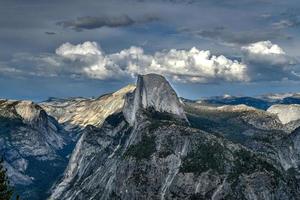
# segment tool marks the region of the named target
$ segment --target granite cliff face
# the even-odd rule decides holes
[[[51,99],[48,101],[40,103],[40,106],[44,109],[60,123],[63,124],[65,129],[70,130],[80,130],[84,129],[87,125],[100,126],[103,122],[106,117],[122,109],[124,104],[124,96],[128,93],[132,92],[136,87],[133,85],[129,85],[112,94],[107,94],[95,99],[80,98],[62,99]]]
[[[30,101],[0,100],[0,154],[4,156],[5,165],[8,170],[8,175],[12,183],[20,194],[25,198],[32,199],[37,199],[46,198],[46,191],[50,188],[54,181],[53,177],[57,177],[61,173],[62,173],[67,162],[67,159],[64,154],[68,152],[66,148],[72,144],[72,139],[68,133],[64,131],[54,118],[50,116],[38,105]],[[41,193],[40,190],[46,190]]]
[[[295,130],[292,134],[286,132],[284,126],[275,115],[252,108],[245,107],[199,108],[197,104],[191,103],[180,103],[176,94],[166,80],[160,76],[151,74],[138,77],[136,91],[127,95],[123,110],[108,117],[101,127],[87,126],[77,144],[73,152],[64,176],[54,189],[50,199],[174,199],[300,199],[298,174],[299,150],[299,131]]]
[[[124,96],[135,89],[135,85],[129,85],[114,93],[91,99],[83,98],[57,99],[53,98],[48,101],[37,104],[30,101],[0,100],[0,154],[4,156],[5,164],[8,171],[8,175],[17,192],[25,199],[39,200],[48,198],[51,187],[60,177],[67,166],[70,154],[73,150],[78,139],[87,125],[92,125],[96,127],[101,125],[106,117],[123,109],[124,101]]]
[[[150,108],[158,112],[164,112],[173,114],[182,119],[187,120],[182,106],[176,93],[170,85],[163,76],[155,74],[150,74],[142,76],[142,75],[138,76],[137,85],[134,93],[130,94],[130,92],[127,96],[124,108],[123,113],[127,121],[132,125],[135,123],[136,117],[137,112],[142,109],[146,109]]]

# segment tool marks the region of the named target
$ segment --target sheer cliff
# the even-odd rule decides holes
[[[168,82],[163,77],[153,74],[138,76],[137,86],[134,92],[126,95],[124,107],[121,111],[110,116],[106,119],[101,127],[88,126],[79,140],[73,152],[63,178],[54,188],[50,199],[214,199],[296,199],[300,198],[297,164],[299,152],[297,147],[298,135],[297,130],[290,134],[286,132],[277,117],[266,112],[244,107],[227,108],[204,112],[193,105],[182,104]]]
[[[64,170],[68,160],[65,156],[70,153],[69,147],[74,145],[69,133],[65,132],[55,119],[47,114],[40,106],[30,101],[0,100],[0,154],[3,156],[10,180],[17,191],[25,199],[42,199],[47,197],[47,192],[56,179]]]

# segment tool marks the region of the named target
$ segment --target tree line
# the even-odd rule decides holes
[[[13,190],[12,186],[10,184],[8,177],[6,173],[7,171],[4,166],[4,162],[3,157],[0,161],[0,200],[12,200],[13,194],[14,193]],[[18,194],[16,197],[16,200],[20,200],[20,198]]]

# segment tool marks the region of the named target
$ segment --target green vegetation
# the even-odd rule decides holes
[[[170,113],[164,112],[160,112],[156,111],[152,108],[146,108],[148,109],[144,110],[144,114],[150,119],[153,119],[154,124],[156,122],[164,123],[168,122],[170,123],[174,123],[174,122],[179,125],[186,125],[186,121],[183,120],[176,115]]]
[[[187,173],[191,172],[192,173],[197,173],[199,174],[208,170],[211,169],[220,173],[224,173],[224,168],[225,168],[224,164],[225,158],[224,153],[224,149],[221,145],[217,143],[211,144],[199,143],[196,148],[191,151],[183,160],[182,167],[181,165],[180,172]]]
[[[247,175],[251,174],[255,172],[266,172],[270,174],[274,179],[274,184],[278,184],[281,179],[283,178],[281,172],[271,164],[263,158],[258,155],[244,149],[234,152],[227,152],[233,155],[234,160],[230,160],[225,157],[226,151],[230,151],[216,142],[211,144],[207,143],[198,143],[196,147],[184,158],[179,172],[186,173],[195,173],[200,174],[205,171],[212,170],[220,174],[224,174],[229,172],[228,180],[235,185],[238,181],[239,177],[243,174]]]
[[[125,157],[133,157],[138,160],[146,159],[150,159],[151,155],[156,151],[155,137],[153,136],[149,136],[145,134],[143,134],[140,142],[134,145],[132,145],[130,146],[125,154]]]
[[[12,129],[23,125],[23,123],[21,119],[15,118],[9,118],[1,116],[0,117],[0,134],[4,134],[8,132]]]
[[[243,144],[246,141],[247,137],[241,133],[248,129],[247,125],[241,121],[236,120],[237,116],[233,116],[233,114],[229,113],[223,113],[216,115],[216,114],[212,112],[204,113],[206,112],[199,114],[187,114],[188,119],[192,127],[213,133],[216,135],[220,134],[224,136],[234,142]]]
[[[105,121],[110,124],[110,125],[114,127],[116,126],[124,120],[123,114],[121,113],[116,113],[114,114],[113,114],[107,117]]]
[[[168,148],[164,148],[166,149],[161,150],[158,155],[160,158],[165,158],[170,155],[174,153],[171,149]]]
[[[3,166],[3,158],[0,163],[0,200],[10,200],[12,196],[13,192],[10,186],[9,185],[9,181],[6,175],[6,171]]]
[[[261,158],[257,155],[254,154],[249,151],[243,149],[235,153],[235,159],[233,167],[229,175],[228,180],[234,183],[238,181],[239,176],[242,174],[251,174],[255,172],[266,172],[271,173],[272,177],[274,177],[276,182],[273,184],[277,184],[282,176],[279,170],[262,158]]]
[[[148,181],[149,181],[146,174],[147,174],[147,169],[145,168],[135,168],[130,179],[132,179],[138,187],[139,186],[143,185],[143,186],[147,185]]]
[[[174,150],[172,149],[176,148],[176,143],[175,145],[176,137],[173,137],[173,133],[172,135],[167,135],[164,139],[160,141],[161,145],[160,143],[160,148],[158,152],[158,157],[161,158],[165,158],[172,154],[175,154]]]
[[[121,200],[121,197],[114,191],[112,191],[110,195],[110,198],[108,199]]]

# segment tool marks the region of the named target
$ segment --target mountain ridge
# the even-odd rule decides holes
[[[60,123],[64,125],[67,130],[82,129],[88,125],[100,126],[105,118],[109,115],[121,109],[124,103],[124,95],[131,92],[135,89],[134,85],[130,84],[113,93],[101,95],[100,97],[93,99],[78,98],[47,102],[43,102],[39,104],[42,107]]]
[[[195,103],[190,102],[191,108],[187,107],[186,103],[181,103],[176,95],[170,95],[158,92],[154,95],[147,95],[149,91],[143,92],[145,87],[149,89],[151,94],[160,83],[149,86],[144,86],[140,78],[137,82],[136,92],[127,94],[123,110],[107,117],[101,127],[88,126],[79,140],[72,156],[64,177],[56,186],[53,191],[50,199],[147,199],[225,199],[281,199],[297,199],[300,195],[297,189],[298,179],[290,174],[289,169],[299,171],[294,163],[300,161],[299,157],[300,153],[295,145],[300,141],[297,130],[289,135],[282,129],[282,125],[276,116],[263,110],[259,111],[243,106],[215,108],[207,113],[195,110]],[[174,101],[175,111],[167,106],[162,108],[160,102],[170,98]],[[184,112],[184,116],[177,110],[181,106]],[[289,144],[293,145],[292,152],[289,151]],[[252,120],[257,116],[263,119]],[[220,117],[219,109],[224,111]],[[149,75],[157,81],[156,76]],[[158,99],[156,95],[161,95]]]
[[[31,101],[1,100],[0,105],[0,152],[4,157],[5,165],[8,170],[8,175],[12,183],[16,188],[17,192],[22,195],[23,198],[34,199],[46,198],[48,191],[55,180],[55,177],[60,175],[63,171],[65,166],[67,163],[67,159],[63,152],[68,155],[68,146],[73,144],[72,135],[64,131],[63,129],[55,119],[47,114],[40,106]],[[44,170],[49,170],[46,174]]]
[[[0,100],[0,152],[5,154],[5,162],[9,176],[16,185],[17,191],[25,197],[33,200],[44,199],[50,195],[50,199],[181,199],[189,198],[202,199],[261,199],[267,198],[298,199],[297,190],[300,159],[300,138],[299,134],[300,120],[293,120],[285,124],[278,114],[261,108],[261,103],[275,107],[292,107],[283,103],[297,102],[297,95],[277,95],[271,98],[259,97],[260,100],[229,96],[208,99],[198,102],[178,97],[175,91],[164,77],[156,74],[138,75],[137,84],[127,86],[113,93],[105,94],[95,98],[76,97],[63,99],[55,98],[39,103],[17,100]],[[287,113],[286,109],[279,109],[283,115]],[[246,160],[254,160],[253,165]],[[51,194],[47,192],[52,187]]]

